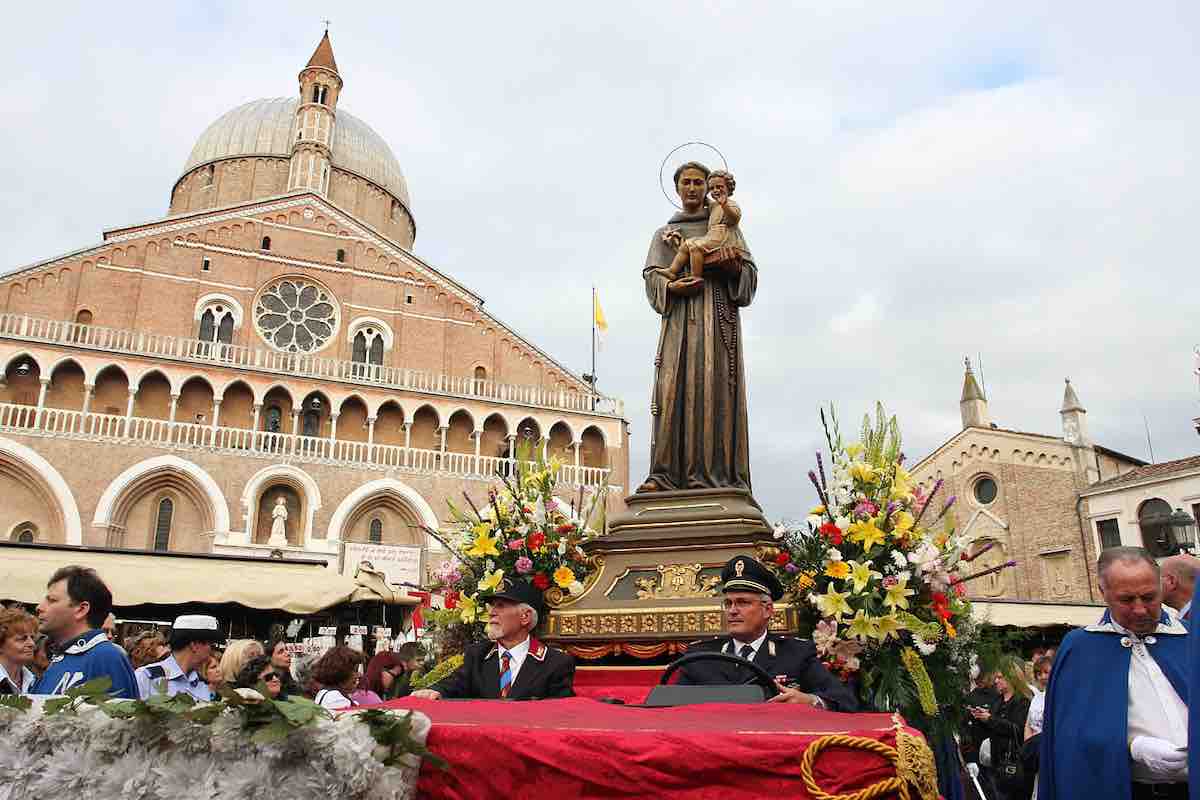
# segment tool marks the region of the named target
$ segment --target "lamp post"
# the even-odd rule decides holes
[[[1179,508],[1169,515],[1166,521],[1169,547],[1173,554],[1184,553],[1192,553],[1195,547],[1197,528],[1196,520],[1187,512]]]

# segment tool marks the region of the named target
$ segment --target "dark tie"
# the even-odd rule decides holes
[[[752,660],[754,653],[754,649],[750,644],[746,644],[741,647],[740,655],[743,659]]]

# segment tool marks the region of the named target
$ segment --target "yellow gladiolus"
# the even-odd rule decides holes
[[[465,624],[469,624],[477,621],[480,610],[473,595],[463,595],[459,598],[458,607],[461,621]]]
[[[875,619],[867,615],[863,609],[859,609],[854,617],[849,624],[847,633],[848,637],[859,639],[861,641],[871,638],[878,638],[879,634],[879,629]]]
[[[850,468],[850,473],[851,477],[860,482],[870,484],[876,482],[876,470],[870,465],[863,462],[854,462]]]
[[[497,547],[500,537],[499,535],[493,536],[489,536],[490,531],[487,527],[482,525],[475,528],[476,536],[475,540],[471,547],[465,551],[465,555],[473,557],[499,556],[499,551]]]
[[[478,582],[478,589],[481,591],[486,591],[490,592],[495,590],[500,587],[503,581],[504,572],[502,569],[498,569],[493,572],[485,575],[485,577]]]
[[[911,530],[915,521],[913,515],[907,511],[898,511],[893,518],[893,527],[895,532],[902,534]]]
[[[886,536],[875,524],[874,520],[869,520],[865,522],[857,522],[850,525],[848,529],[848,535],[851,541],[858,542],[866,553],[874,546],[885,542]]]
[[[850,606],[846,601],[847,593],[838,593],[831,584],[824,595],[815,595],[815,599],[822,616],[837,619],[844,615],[853,612]]]

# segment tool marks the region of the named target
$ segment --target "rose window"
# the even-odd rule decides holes
[[[286,352],[312,352],[322,349],[338,328],[338,310],[329,291],[320,285],[298,278],[286,278],[269,285],[261,292],[255,307],[255,321],[260,335],[271,346]]]

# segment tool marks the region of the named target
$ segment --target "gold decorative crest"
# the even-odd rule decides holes
[[[742,577],[745,569],[745,565],[743,560],[739,559],[735,564],[735,573],[738,578]]]
[[[687,564],[658,565],[656,569],[659,574],[657,579],[652,577],[638,579],[634,582],[637,587],[637,600],[685,599],[716,597],[720,576],[700,576],[703,564]]]

